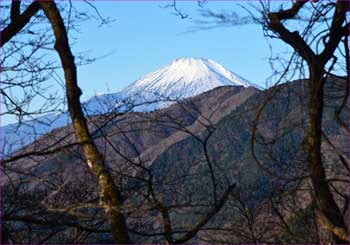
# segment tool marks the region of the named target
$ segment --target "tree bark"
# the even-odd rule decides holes
[[[88,165],[91,170],[98,179],[100,194],[100,205],[105,209],[110,226],[113,238],[116,243],[125,244],[131,243],[129,236],[125,218],[122,209],[123,199],[121,194],[117,187],[114,183],[110,174],[105,164],[102,156],[98,150],[89,132],[86,119],[82,110],[79,98],[82,93],[77,83],[77,76],[76,67],[74,61],[74,57],[71,52],[68,40],[68,37],[65,26],[59,11],[56,5],[53,1],[42,1],[40,4],[52,26],[56,40],[55,47],[58,53],[64,70],[66,85],[66,93],[70,115],[71,117],[77,141],[81,146]]]
[[[310,175],[314,190],[319,219],[324,227],[325,228],[332,232],[335,242],[343,244],[348,243],[349,239],[348,235],[346,231],[346,226],[343,217],[339,208],[335,201],[325,176],[325,170],[322,161],[321,151],[322,135],[322,124],[323,104],[324,78],[323,79],[324,71],[323,66],[310,65],[310,79],[308,83],[309,91],[308,117],[306,141],[306,148],[308,156],[308,164]]]

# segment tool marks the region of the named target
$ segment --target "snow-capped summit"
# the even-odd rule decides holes
[[[250,86],[259,87],[236,74],[210,59],[202,58],[182,58],[174,61],[168,65],[148,74],[144,77],[125,88],[122,92],[123,92],[130,96],[140,94],[147,97],[155,93],[165,98],[178,99],[194,96],[220,86],[242,86],[246,87]]]

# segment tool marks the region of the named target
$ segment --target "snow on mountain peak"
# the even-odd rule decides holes
[[[168,65],[148,74],[139,80],[130,85],[123,90],[126,94],[131,95],[142,94],[148,96],[153,93],[169,98],[175,99],[190,97],[215,88],[221,86],[242,86],[246,87],[251,86],[258,87],[212,60],[204,58],[180,58],[182,59],[177,59]]]

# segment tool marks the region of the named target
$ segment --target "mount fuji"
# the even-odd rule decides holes
[[[221,86],[233,86],[254,87],[260,90],[262,88],[257,85],[250,82],[210,59],[202,58],[182,58],[174,61],[168,65],[146,75],[118,92],[96,96],[87,101],[82,103],[87,115],[91,116],[109,112],[116,110],[125,112],[130,111],[146,112],[167,107],[177,101],[194,96]],[[1,127],[0,132],[2,137],[0,142],[3,155],[7,155],[38,139],[38,138],[54,129],[68,125],[70,123],[69,112],[59,114],[51,114],[45,115],[34,120],[28,121],[19,125],[17,123],[8,125]]]
[[[184,98],[191,97],[204,92],[220,86],[242,86],[246,87],[251,86],[256,86],[238,75],[225,68],[221,65],[212,60],[203,58],[184,58],[173,61],[172,63],[149,74],[125,88],[124,92],[130,95],[142,93],[148,95],[156,92],[163,96],[173,98]]]
[[[215,88],[223,86],[240,86],[247,87],[251,86],[260,90],[262,88],[255,84],[250,82],[238,75],[227,69],[213,60],[204,58],[182,58],[176,60],[169,64],[155,71],[150,73],[116,93],[97,96],[89,100],[86,104],[86,108],[89,114],[96,114],[110,111],[116,107],[119,110],[145,112],[163,108],[185,98],[192,97]]]

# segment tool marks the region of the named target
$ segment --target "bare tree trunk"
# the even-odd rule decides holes
[[[310,74],[310,78],[308,82],[309,96],[307,129],[305,141],[305,148],[308,157],[307,162],[312,183],[314,188],[316,205],[319,219],[323,227],[332,233],[335,242],[340,243],[347,243],[350,241],[348,232],[341,212],[335,201],[326,178],[321,153],[322,131],[323,98],[325,77],[324,77],[326,64],[332,57],[343,36],[348,34],[349,23],[343,26],[346,14],[349,10],[349,4],[339,0],[336,3],[334,14],[328,35],[329,39],[325,46],[324,50],[318,56],[314,53],[309,44],[300,36],[298,32],[291,32],[283,25],[282,21],[294,18],[308,1],[297,0],[293,4],[291,8],[267,14],[269,20],[267,27],[279,34],[280,38],[291,46],[307,63]]]
[[[326,179],[324,167],[322,163],[321,147],[322,137],[322,124],[323,104],[324,80],[323,76],[324,72],[323,67],[313,66],[310,65],[309,96],[307,133],[306,138],[306,148],[308,156],[308,166],[314,190],[319,219],[324,227],[331,232],[336,243],[348,243],[349,238],[347,233],[345,224],[340,210],[334,199]]]
[[[64,71],[66,83],[66,93],[69,111],[75,131],[77,141],[81,146],[88,165],[91,171],[97,176],[100,190],[100,205],[105,209],[110,226],[112,235],[115,242],[123,244],[131,243],[129,236],[125,218],[122,212],[123,199],[120,192],[114,183],[109,172],[104,163],[104,160],[93,141],[88,129],[87,123],[82,110],[79,98],[81,94],[81,91],[77,83],[77,78],[76,67],[74,61],[74,57],[71,52],[69,45],[66,29],[59,11],[56,5],[53,1],[42,1],[40,4],[52,26],[56,40],[55,44],[55,48],[59,54]]]

